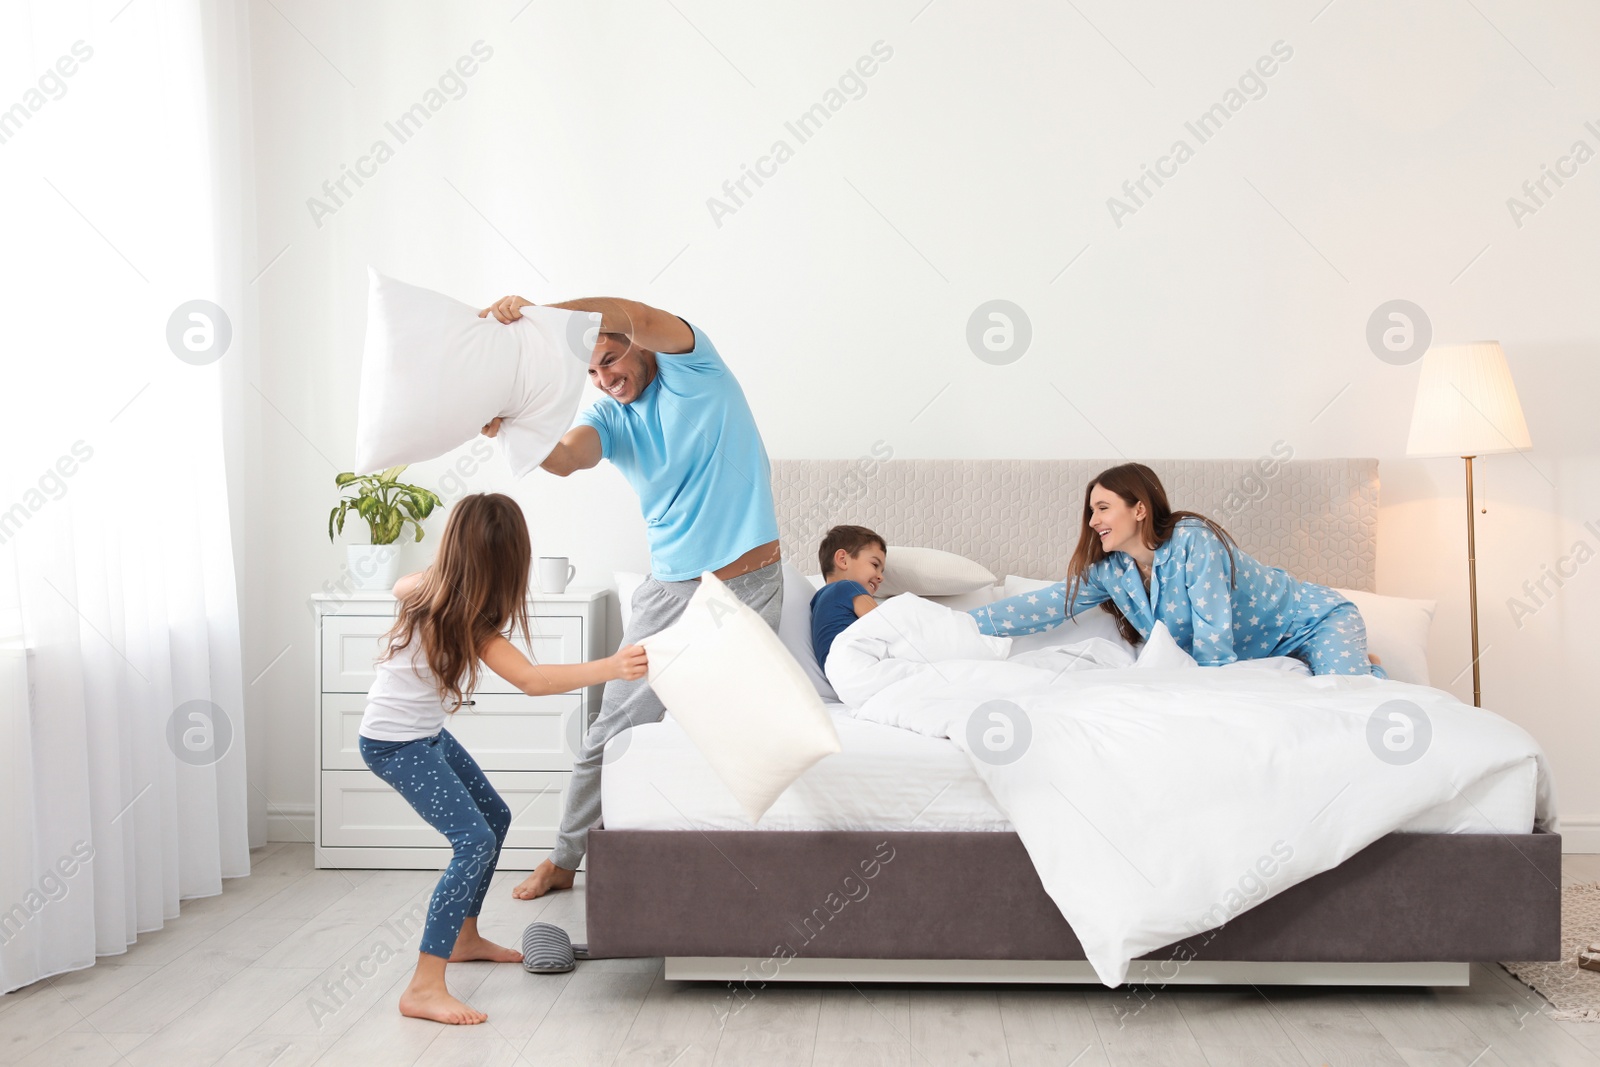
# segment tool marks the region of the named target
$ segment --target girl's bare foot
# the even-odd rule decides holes
[[[455,1025],[469,1025],[483,1023],[488,1019],[486,1014],[471,1008],[450,995],[446,989],[434,987],[413,987],[408,988],[401,996],[399,1004],[401,1015]]]
[[[511,891],[515,899],[534,899],[552,891],[571,888],[574,883],[574,871],[555,866],[550,860],[546,859],[524,880]]]
[[[523,956],[519,951],[499,945],[479,936],[469,937],[463,933],[456,943],[449,958],[449,962],[480,961],[505,962],[522,962]]]

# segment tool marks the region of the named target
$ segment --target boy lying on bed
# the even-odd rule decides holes
[[[873,596],[882,581],[887,551],[884,539],[869,528],[851,525],[839,525],[829,530],[820,545],[818,556],[825,584],[817,590],[810,602],[811,612],[812,647],[820,668],[825,671],[827,658],[835,638],[852,623],[874,609],[876,603]]]

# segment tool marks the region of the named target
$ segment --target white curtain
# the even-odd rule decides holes
[[[183,899],[220,893],[223,880],[250,871],[239,623],[222,419],[255,315],[251,301],[246,21],[243,5],[221,0],[118,0],[90,5],[39,0],[0,5],[0,185],[0,745],[0,992],[92,963],[177,916]],[[188,344],[168,344],[173,311],[198,299],[223,309],[178,316]],[[224,315],[232,342],[219,360],[208,362],[205,341],[222,335]]]

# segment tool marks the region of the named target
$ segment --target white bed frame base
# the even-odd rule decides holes
[[[805,981],[818,982],[1101,984],[1088,961],[988,960],[931,960],[792,958],[665,957],[666,980],[732,982]],[[1196,961],[1185,963],[1169,961],[1133,961],[1126,984],[1330,986],[1470,986],[1470,962],[1292,962]]]

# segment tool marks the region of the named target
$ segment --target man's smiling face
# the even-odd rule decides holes
[[[596,387],[622,404],[630,404],[641,394],[656,375],[655,354],[634,345],[626,335],[613,333],[600,333],[590,361],[589,376]]]

